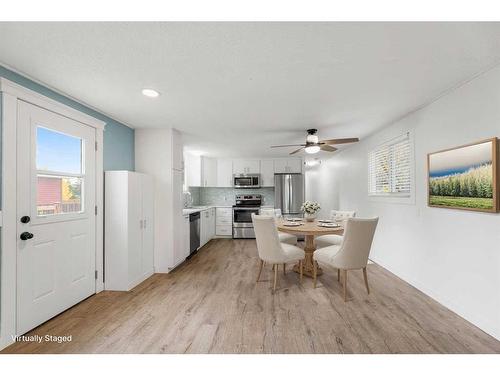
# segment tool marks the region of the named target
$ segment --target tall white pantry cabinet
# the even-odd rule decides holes
[[[154,202],[155,214],[154,261],[154,273],[168,273],[184,260],[186,256],[183,250],[185,224],[183,214],[183,203],[182,199],[184,168],[182,134],[174,128],[162,128],[160,129],[135,129],[135,170],[154,177],[155,187],[155,198]]]
[[[105,290],[128,291],[154,273],[154,189],[153,178],[146,174],[127,171],[105,171]]]

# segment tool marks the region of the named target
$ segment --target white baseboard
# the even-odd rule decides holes
[[[500,341],[500,331],[496,328],[496,324],[486,319],[482,316],[476,316],[462,312],[460,304],[432,290],[431,290],[420,282],[412,279],[403,275],[398,271],[384,264],[384,262],[373,257],[373,262],[384,268],[395,275],[415,288],[426,295],[472,324],[494,338]]]

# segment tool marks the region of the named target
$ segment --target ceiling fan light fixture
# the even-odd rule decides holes
[[[319,141],[319,139],[317,135],[313,135],[309,134],[308,136],[307,134],[306,141],[308,143],[318,143]]]
[[[320,151],[320,146],[314,145],[310,146],[306,146],[305,148],[305,152],[309,154],[314,154]]]

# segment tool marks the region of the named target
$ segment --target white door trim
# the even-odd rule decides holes
[[[27,88],[1,77],[0,78],[0,91],[11,95],[32,104],[64,116],[80,122],[97,129],[104,130],[106,123],[82,112],[70,107]]]
[[[17,229],[17,152],[16,148],[17,110],[18,100],[22,100],[53,112],[75,120],[96,129],[96,140],[97,144],[96,157],[96,204],[97,208],[96,223],[96,270],[98,270],[98,278],[96,282],[96,294],[104,289],[103,276],[103,133],[106,123],[10,81],[0,77],[0,91],[2,103],[2,208],[2,217],[1,256],[0,333],[0,350],[12,343],[12,335],[16,335],[16,295],[17,279],[16,275]]]

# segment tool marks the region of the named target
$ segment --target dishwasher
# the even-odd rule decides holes
[[[190,257],[197,251],[200,246],[200,212],[194,212],[189,215],[190,229],[190,253],[189,257]]]

